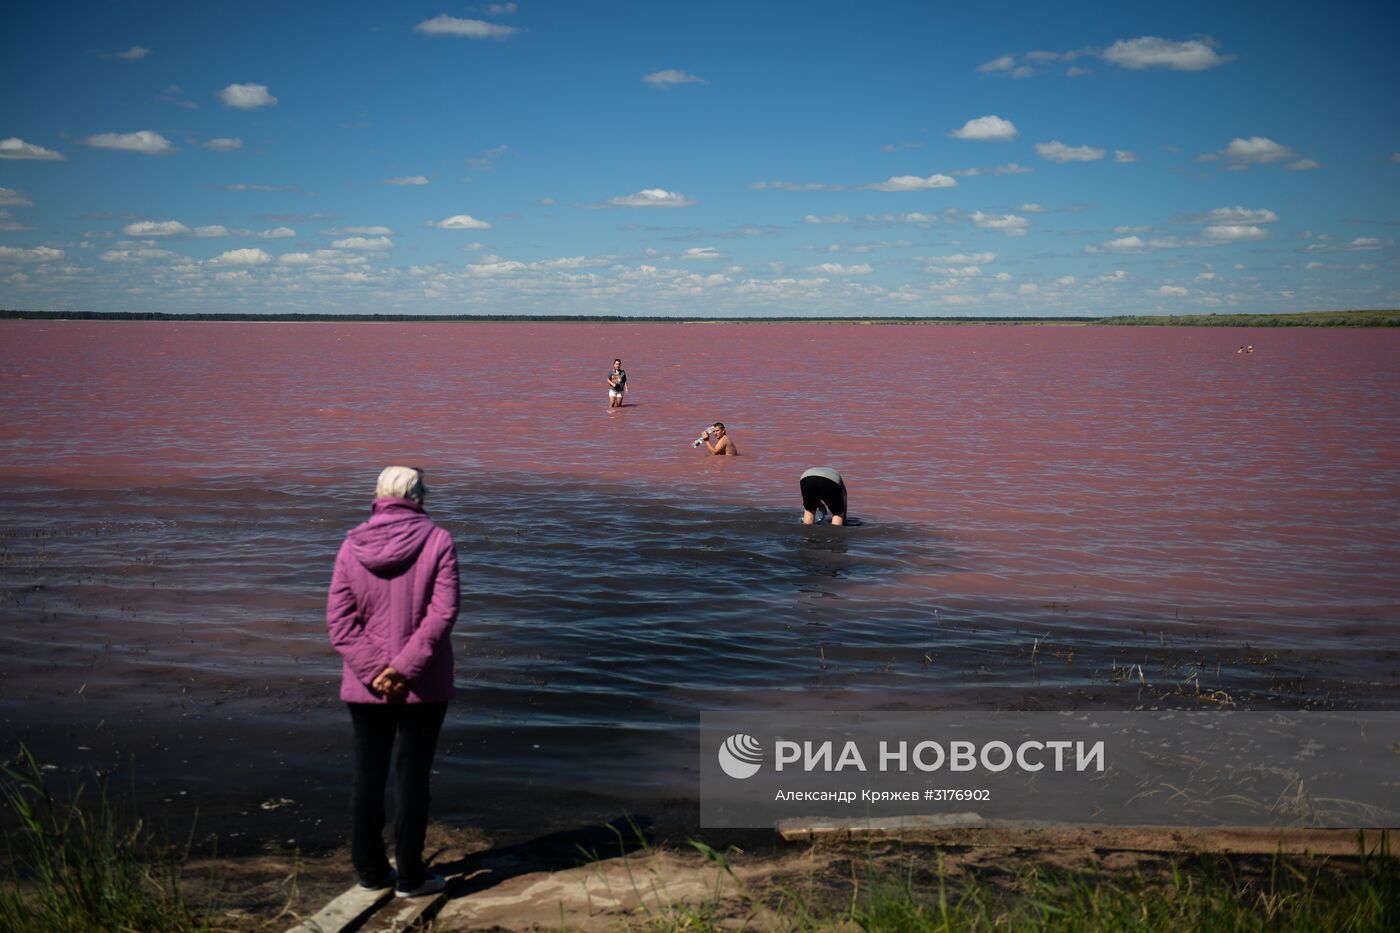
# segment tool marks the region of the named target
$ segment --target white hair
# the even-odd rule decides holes
[[[400,466],[388,466],[380,472],[378,479],[374,498],[409,498],[421,504],[427,491],[422,480],[423,472],[416,468]]]

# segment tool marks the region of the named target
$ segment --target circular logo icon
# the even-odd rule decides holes
[[[763,757],[762,745],[751,735],[739,733],[730,736],[720,747],[718,754],[718,760],[721,768],[728,777],[742,780],[751,777],[760,769]]]

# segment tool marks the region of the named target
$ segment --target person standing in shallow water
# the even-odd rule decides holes
[[[354,733],[354,771],[352,797],[352,861],[362,887],[373,891],[395,886],[395,896],[408,897],[436,893],[446,886],[442,876],[428,873],[421,859],[428,817],[430,770],[447,705],[454,692],[450,636],[459,608],[457,556],[452,536],[429,519],[422,504],[427,492],[420,469],[392,465],[380,472],[370,519],[349,531],[336,557],[327,604],[328,638],[344,660],[340,696],[348,705]],[[393,829],[397,872],[387,862],[384,843],[385,791],[395,742],[399,752],[394,764],[397,813]]]
[[[615,359],[612,371],[608,374],[607,381],[609,388],[609,409],[623,407],[623,399],[626,388],[627,376],[620,359]]]
[[[700,439],[711,454],[721,456],[735,456],[739,454],[737,446],[729,435],[725,426],[722,422],[715,422],[711,427],[705,430]]]

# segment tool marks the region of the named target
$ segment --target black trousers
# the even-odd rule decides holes
[[[396,818],[393,832],[399,888],[410,889],[419,886],[426,876],[422,856],[430,799],[430,771],[447,704],[439,703],[347,704],[353,722],[355,744],[352,798],[352,861],[361,881],[369,885],[381,881],[389,871],[382,832],[386,820],[385,791],[392,760],[395,774]],[[397,759],[392,758],[397,737]]]

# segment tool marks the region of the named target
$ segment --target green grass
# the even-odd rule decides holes
[[[1148,872],[1058,869],[1035,863],[1031,855],[1019,873],[990,870],[953,875],[946,871],[941,852],[934,859],[901,851],[898,868],[877,864],[870,853],[842,884],[809,876],[801,886],[788,882],[756,893],[734,874],[728,856],[697,840],[690,844],[720,868],[729,888],[718,885],[709,900],[646,911],[633,928],[667,931],[707,931],[740,928],[801,931],[854,930],[906,933],[1018,930],[1053,931],[1239,931],[1391,931],[1400,929],[1400,869],[1383,834],[1378,850],[1368,853],[1366,839],[1360,836],[1361,858],[1338,861],[1319,857],[1278,855],[1264,859],[1230,859],[1223,856],[1199,856]]]
[[[0,883],[0,932],[61,933],[84,931],[197,931],[209,928],[181,897],[177,881],[184,855],[158,845],[140,820],[122,812],[108,798],[105,782],[89,800],[80,786],[71,800],[59,801],[45,784],[42,770],[28,750],[22,750],[18,768],[4,767],[0,782],[6,823],[18,829],[7,836],[8,871]]]

